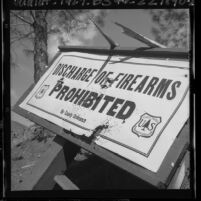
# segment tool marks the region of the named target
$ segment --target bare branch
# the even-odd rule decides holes
[[[32,10],[30,10],[30,14],[32,17],[35,22],[35,17]]]
[[[22,36],[18,38],[17,38],[10,42],[10,44],[12,44],[17,41],[21,40],[28,37],[30,35],[34,33],[33,31],[31,32],[30,32],[26,34],[25,34]]]
[[[78,22],[86,24],[87,23],[80,20],[81,19],[76,18],[70,10],[67,10],[67,11],[74,20]]]
[[[30,22],[26,20],[21,16],[18,15],[11,11],[12,14],[19,19],[24,22],[30,25],[31,26],[32,26],[34,25]]]
[[[10,26],[15,26],[26,25],[23,23],[19,23],[15,24],[10,24]]]
[[[46,10],[44,14],[44,17],[46,17],[48,12],[48,10]]]

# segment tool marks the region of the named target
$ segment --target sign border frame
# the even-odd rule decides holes
[[[186,96],[189,90],[189,85],[188,85],[185,90],[183,95],[180,100],[178,104],[170,116],[167,121],[158,134],[156,138],[152,144],[149,149],[146,153],[136,149],[136,148],[131,147],[124,144],[118,141],[111,139],[111,138],[104,135],[100,134],[101,137],[119,145],[120,145],[141,155],[145,157],[149,157],[157,142],[164,130],[168,125],[171,120],[174,116],[180,107]],[[58,61],[54,68],[49,73],[43,81],[30,98],[26,103],[26,104],[43,112],[48,113],[48,114],[63,120],[67,122],[84,130],[89,131],[93,131],[93,127],[92,129],[84,127],[80,125],[70,121],[64,118],[58,116],[42,109],[29,103],[30,101],[40,89],[44,82],[55,69],[57,65],[61,60],[64,56],[69,57],[71,56],[80,58],[85,59],[94,60],[105,61],[101,59],[95,59],[82,56],[67,55],[63,55]],[[59,52],[59,55],[53,59],[53,60],[49,66],[51,66],[53,63],[63,52]],[[132,62],[122,61],[125,63],[129,63],[127,64],[134,63]],[[166,67],[166,65],[157,65],[162,67]],[[148,65],[156,65],[154,64],[145,64]],[[172,67],[175,68],[180,68],[178,67]],[[112,55],[110,56],[114,56],[116,55]],[[189,70],[187,69],[185,68],[185,70]],[[109,61],[112,62],[112,60]],[[72,52],[74,52],[73,50]],[[82,51],[81,53],[83,53]],[[119,62],[121,62],[120,60]]]

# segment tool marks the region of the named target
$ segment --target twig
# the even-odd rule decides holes
[[[30,32],[29,33],[22,36],[21,37],[17,38],[10,42],[10,44],[12,44],[17,41],[21,40],[27,37],[33,33],[33,32],[34,31]]]
[[[11,12],[12,14],[22,21],[30,25],[31,26],[32,26],[34,25],[30,22],[26,20],[21,16],[18,15],[13,12]]]
[[[35,21],[35,17],[31,9],[30,12],[30,13],[34,21]]]
[[[86,22],[81,20],[74,16],[74,14],[69,10],[67,11],[74,20],[80,23],[82,23],[86,25],[87,23]]]
[[[45,18],[48,12],[48,10],[46,10],[44,16]]]
[[[10,24],[10,26],[17,26],[24,25],[24,23],[21,23],[17,24]]]

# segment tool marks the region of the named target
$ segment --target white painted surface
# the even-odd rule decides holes
[[[20,106],[28,111],[33,113],[79,135],[83,135],[90,136],[97,127],[102,126],[101,136],[97,137],[96,142],[99,145],[114,152],[155,172],[158,170],[166,154],[174,140],[189,116],[189,96],[188,92],[189,82],[189,63],[185,61],[162,60],[113,56],[101,72],[106,74],[110,71],[109,79],[112,83],[104,81],[100,84],[97,80],[97,74],[108,56],[97,55],[82,53],[71,52],[69,53],[63,53],[58,57],[25,99]],[[78,67],[74,73],[79,69],[83,70],[83,68],[95,70],[94,71],[88,82],[80,80],[64,77],[62,86],[66,85],[69,89],[64,95],[62,99],[56,98],[60,90],[51,93],[57,82],[63,76],[52,74],[60,63]],[[97,96],[102,96],[99,103],[97,98],[89,108],[83,107],[83,103],[79,105],[64,98],[72,88],[81,92],[84,90],[97,93]],[[131,79],[128,85],[124,89],[119,87],[123,82],[119,83],[125,75],[125,79],[130,74]],[[158,89],[162,82],[170,82],[163,94]],[[102,106],[106,103],[104,99],[110,97],[110,101],[103,110]],[[130,83],[138,76],[135,83]],[[39,93],[43,88],[45,93]],[[119,117],[125,115],[125,120]],[[125,110],[121,109],[127,104]],[[118,104],[114,104],[118,98]],[[131,112],[128,116],[124,114]],[[97,107],[93,106],[97,102]]]

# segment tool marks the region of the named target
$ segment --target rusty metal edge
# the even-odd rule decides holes
[[[65,52],[76,51],[85,53],[98,54],[106,54],[110,53],[112,55],[130,56],[141,57],[160,58],[179,59],[185,60],[189,59],[189,53],[186,49],[160,48],[141,47],[141,48],[121,47],[115,47],[117,48],[111,50],[103,47],[90,47],[84,46],[86,47],[80,46],[60,46],[58,47],[61,52]]]

